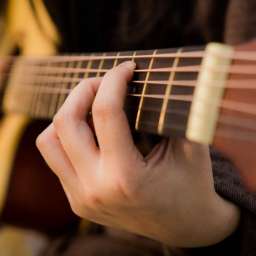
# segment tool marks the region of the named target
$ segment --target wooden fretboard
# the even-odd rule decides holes
[[[51,119],[63,103],[71,90],[84,78],[102,76],[108,70],[122,62],[128,60],[134,60],[137,65],[133,81],[129,84],[127,97],[126,108],[129,120],[136,129],[156,133],[169,135],[173,133],[183,135],[185,131],[191,104],[193,94],[204,51],[202,48],[185,48],[181,49],[170,49],[130,52],[108,53],[85,55],[79,55],[56,56],[41,58],[29,58],[21,57],[16,59],[12,68],[10,78],[8,84],[7,96],[4,103],[5,110],[9,112],[21,112],[34,118],[46,118]]]

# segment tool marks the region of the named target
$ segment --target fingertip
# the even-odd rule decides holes
[[[134,70],[136,67],[136,63],[133,61],[126,61],[124,62],[123,62],[117,66],[108,71],[105,75],[103,79],[104,82],[108,81],[107,82],[111,80],[112,85],[114,80],[115,82],[116,80],[115,84],[123,84],[124,81],[127,84],[131,79],[133,75]]]
[[[127,81],[131,80],[132,76],[133,76],[134,70],[136,67],[136,63],[133,61],[126,61],[122,63],[118,66],[117,67],[121,72],[125,79]]]
[[[120,67],[128,69],[132,71],[136,68],[136,63],[133,61],[126,61],[122,63],[118,66]]]

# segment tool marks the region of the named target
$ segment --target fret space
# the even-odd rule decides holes
[[[185,137],[185,135],[191,104],[193,97],[195,85],[198,77],[198,72],[175,72],[173,79],[173,84],[171,88],[170,95],[170,99],[168,103],[166,111],[165,122],[163,130],[163,134],[166,135],[178,137]],[[179,58],[177,63],[177,67],[200,66],[201,64],[201,58],[184,58]],[[182,52],[190,51],[198,51],[198,48],[190,48],[186,49],[182,49]],[[192,84],[187,86],[183,84],[187,82]],[[181,98],[180,100],[174,97],[176,96]]]

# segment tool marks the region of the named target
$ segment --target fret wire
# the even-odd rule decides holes
[[[70,81],[67,83],[63,83],[64,79],[67,78],[72,79],[72,75],[71,73],[71,77],[66,74],[68,73],[61,73],[63,74],[59,74],[59,78],[61,82],[60,84],[61,90],[65,90],[67,89],[67,85],[71,82]],[[60,105],[62,105],[63,94],[58,94],[56,98],[56,105],[55,103],[54,108],[53,110],[55,114],[58,110]],[[67,61],[64,65],[63,63],[64,67],[65,68],[71,68],[72,66],[72,61],[68,62]],[[52,87],[55,87],[55,84],[52,84]]]
[[[144,97],[147,87],[147,81],[149,78],[150,72],[147,72],[144,85],[143,88],[142,93],[139,104],[138,109],[138,111],[136,117],[135,125],[135,129],[138,130],[139,126],[139,122],[141,114],[141,110],[143,103]],[[154,50],[152,59],[150,60],[148,68],[151,69],[154,61],[154,57],[157,51],[158,50]]]
[[[39,107],[40,103],[40,99],[42,94],[40,92],[40,88],[43,82],[41,80],[36,87],[35,85],[35,91],[36,97],[34,99],[34,106],[32,108],[34,116],[35,115],[37,114],[37,111]],[[45,67],[44,65],[42,68],[42,73],[43,71],[47,66],[47,63]]]
[[[47,93],[45,98],[47,98],[47,100],[45,104],[45,110],[46,114],[45,112],[46,117],[51,117],[50,113],[54,107],[53,107],[55,103],[54,97],[56,96],[52,95],[50,94],[52,93]],[[52,89],[53,88],[55,87],[54,81],[53,83],[50,79],[47,86]],[[50,69],[52,65],[52,64],[51,62],[49,65]]]
[[[66,97],[63,97],[63,96],[61,93],[58,98],[57,106],[56,111],[56,113],[61,106],[62,106],[64,102]],[[74,63],[76,62],[69,62],[68,64],[68,68],[71,67],[71,68],[74,67],[75,63],[76,64],[80,62]],[[70,83],[66,83],[66,86],[65,83],[63,83],[62,88],[63,86],[66,90],[68,86],[69,88]],[[63,76],[63,80],[66,77],[68,77],[67,74],[64,74]],[[72,82],[73,77],[70,77],[71,79]]]
[[[20,97],[21,95],[14,96],[14,97],[16,96],[17,101],[20,106],[19,107],[24,110],[25,113],[29,113],[31,109],[32,103],[33,94],[26,94],[22,96],[24,97]],[[18,93],[19,94],[23,92],[21,86],[20,88],[20,83],[16,81],[13,86],[15,87],[12,89],[16,89],[16,90]],[[34,83],[32,79],[33,79],[33,76],[26,76],[26,81],[31,81],[31,85],[32,84]],[[22,98],[24,102],[24,104],[21,104],[20,102],[20,98]]]
[[[44,110],[43,111],[44,106],[43,105],[44,101],[41,99],[46,98],[44,97],[48,95],[46,95],[41,93],[41,90],[43,90],[44,84],[42,80],[39,85],[35,87],[39,87],[37,89],[37,93],[38,95],[36,100],[37,102],[36,101],[36,106],[34,111],[34,115],[38,116],[42,116],[40,115],[43,114]],[[46,73],[49,68],[50,63],[48,62],[45,67]]]
[[[42,107],[44,110],[42,116],[43,117],[48,117],[49,119],[49,112],[51,104],[52,96],[51,94],[45,94],[44,96],[43,107]],[[47,83],[49,87],[55,86],[54,85],[54,83],[50,83],[52,82],[50,81]],[[49,70],[51,67],[51,63],[49,63]],[[41,90],[43,89],[42,87]]]
[[[174,81],[175,76],[175,72],[171,72],[168,81],[168,83],[165,90],[165,95],[163,101],[162,106],[158,123],[158,127],[157,127],[159,135],[160,133],[161,135],[163,131],[166,114],[167,107],[169,102],[169,100],[168,98],[171,93],[172,86],[172,82]],[[177,56],[176,56],[172,67],[175,68],[178,66],[179,60],[179,55],[182,51],[182,48],[180,48],[177,52]]]
[[[135,50],[132,55],[131,61],[134,61],[136,57],[137,52]]]
[[[30,113],[33,115],[35,115],[39,104],[38,98],[40,97],[40,92],[39,94],[40,87],[42,83],[43,82],[39,80],[38,86],[35,86],[32,96],[31,104],[30,109]],[[41,66],[41,72],[45,67],[44,65],[42,68]]]
[[[76,79],[80,77],[78,77],[79,75],[77,72],[73,77],[71,83],[71,89],[73,89],[77,84]],[[82,61],[79,61],[77,65],[77,68],[80,68],[82,65]]]
[[[77,73],[73,76],[72,81],[70,85],[71,92],[75,87],[76,85],[77,87],[77,84],[75,80],[77,77],[78,79],[79,74]],[[79,68],[82,66],[82,61],[80,61],[78,62],[76,67]],[[65,95],[64,100],[65,101],[68,96],[69,95]],[[75,63],[74,64],[75,66]]]
[[[47,117],[48,115],[51,104],[51,99],[52,95],[48,94],[44,94],[44,97],[42,98],[41,105],[41,111],[39,111],[39,112],[35,114],[40,116],[38,117],[45,117],[43,116]],[[49,84],[49,87],[53,87],[54,85],[55,84],[50,82],[52,81],[48,81],[46,85]],[[48,70],[52,69],[51,68],[52,63],[49,62],[48,67],[49,67]],[[41,87],[40,94],[44,88],[43,89],[43,85],[41,85]]]
[[[54,94],[56,95],[51,95],[51,99],[50,108],[49,112],[52,117],[55,115],[57,108],[58,101],[59,97],[59,94]],[[59,65],[63,67],[64,65],[65,67],[65,63],[64,62],[60,64]],[[63,77],[61,77],[57,75],[57,77],[61,78]]]
[[[119,52],[118,52],[114,61],[113,67],[116,67],[118,63],[118,57],[119,57],[121,53]]]
[[[104,57],[106,54],[107,53],[103,53],[102,57],[103,55],[103,57],[100,61],[98,68],[98,70],[96,74],[96,77],[100,77],[101,70],[103,66],[104,62]]]
[[[86,70],[91,69],[93,62],[93,61],[94,60],[90,59],[87,64],[86,69],[88,69]],[[84,79],[89,77],[89,73],[87,70],[84,74]],[[93,54],[89,55],[92,56],[93,56]]]

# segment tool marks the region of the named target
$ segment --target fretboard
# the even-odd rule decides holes
[[[181,49],[175,49],[155,50],[131,52],[105,53],[85,55],[76,55],[56,56],[41,58],[29,58],[21,57],[16,60],[11,73],[8,88],[8,96],[5,100],[5,110],[9,112],[21,112],[34,118],[42,118],[51,119],[61,106],[72,89],[83,79],[90,77],[99,77],[104,75],[108,70],[122,62],[128,60],[134,60],[136,63],[136,69],[133,79],[129,85],[125,107],[132,126],[139,130],[161,134],[169,134],[173,133],[183,135],[185,131],[188,118],[194,90],[203,55],[203,48],[183,48]]]

